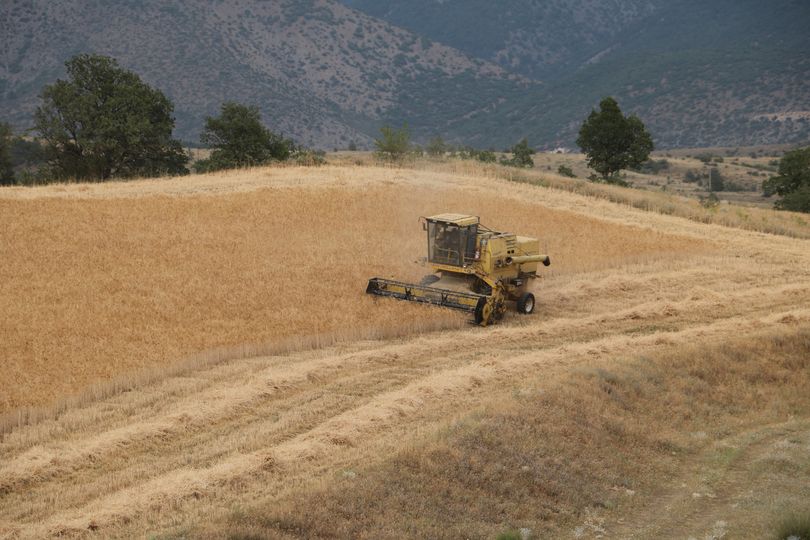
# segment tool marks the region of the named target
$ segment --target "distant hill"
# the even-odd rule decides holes
[[[0,5],[0,120],[11,121],[18,130],[29,127],[41,88],[64,75],[63,61],[80,52],[106,53],[162,90],[175,102],[178,137],[196,143],[206,115],[216,114],[221,102],[228,99],[259,106],[268,126],[300,142],[322,148],[345,147],[352,141],[368,147],[382,125],[408,123],[416,139],[423,142],[437,133],[454,142],[501,149],[526,136],[534,146],[573,145],[578,126],[603,95],[615,95],[624,109],[638,114],[652,130],[658,147],[782,143],[810,141],[810,3],[799,0],[701,2],[697,0],[572,0],[487,2],[483,0],[343,0],[218,1],[212,0],[79,1],[7,0]]]
[[[512,129],[541,144],[571,144],[584,116],[606,95],[616,96],[624,109],[637,113],[652,130],[659,147],[755,144],[810,141],[810,3],[799,0],[712,0],[631,1],[555,0],[540,3],[527,0],[494,3],[483,0],[343,0],[358,9],[493,62],[526,76],[543,79],[546,83],[483,114],[474,115],[453,127],[460,136],[482,144],[505,118]]]
[[[352,140],[368,144],[392,109],[422,126],[428,118],[432,129],[444,129],[443,122],[491,105],[500,95],[512,95],[525,84],[496,65],[474,58],[328,0],[264,2],[252,1],[158,0],[77,2],[21,1],[4,2],[0,14],[10,27],[0,69],[1,118],[21,127],[28,127],[42,87],[64,74],[63,62],[75,53],[94,52],[112,56],[162,90],[175,102],[179,137],[196,142],[205,116],[216,113],[221,102],[229,99],[260,106],[266,123],[303,143],[324,147],[345,146]]]

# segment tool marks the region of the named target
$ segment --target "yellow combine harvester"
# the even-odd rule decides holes
[[[536,277],[538,264],[550,265],[549,256],[540,254],[538,239],[497,232],[483,226],[475,216],[448,213],[424,218],[423,227],[427,232],[428,254],[426,261],[432,265],[434,274],[426,275],[418,285],[380,278],[370,278],[366,293],[412,301],[428,303],[474,313],[475,323],[485,326],[501,318],[506,310],[507,302],[514,301],[519,314],[531,314],[535,304],[535,296],[527,290],[529,281]]]

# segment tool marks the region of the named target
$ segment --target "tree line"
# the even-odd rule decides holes
[[[120,67],[115,59],[100,55],[80,54],[66,62],[67,78],[45,86],[40,96],[41,102],[34,114],[34,129],[39,136],[36,142],[13,136],[9,125],[0,123],[0,184],[16,184],[14,164],[44,162],[34,183],[69,180],[102,181],[110,179],[189,174],[190,157],[179,140],[172,137],[175,124],[173,103],[159,90],[143,82],[138,75]],[[294,158],[307,165],[324,162],[321,156],[270,130],[262,124],[258,107],[225,101],[221,106],[219,116],[207,117],[199,141],[212,150],[209,156],[194,163],[196,172],[262,165]],[[654,147],[651,135],[637,116],[623,114],[614,98],[606,97],[599,104],[600,111],[592,110],[581,126],[576,143],[586,156],[588,166],[595,171],[590,180],[627,186],[620,172],[625,169],[637,169],[647,162]],[[409,131],[406,124],[400,130],[384,125],[375,144],[375,154],[382,160],[397,161],[415,153],[442,156],[450,152],[460,157],[515,167],[533,167],[532,150],[525,138],[506,151],[512,156],[497,158],[493,150],[478,150],[468,147],[453,150],[439,137],[432,138],[424,150],[411,144]],[[776,208],[810,212],[810,147],[786,153],[779,165],[778,175],[763,183],[764,195],[780,195]],[[561,170],[560,174],[571,176],[570,170]]]
[[[474,159],[487,163],[499,163],[503,165],[518,167],[534,167],[534,162],[531,156],[536,151],[529,146],[526,137],[509,149],[504,150],[504,153],[511,153],[511,158],[501,157],[499,161],[494,150],[479,150],[469,146],[465,146],[458,148],[448,144],[439,136],[433,137],[424,149],[412,143],[407,125],[399,129],[395,129],[389,126],[384,126],[380,129],[381,135],[374,142],[376,157],[384,161],[400,162],[409,156],[420,157],[426,154],[431,157],[442,157],[447,156],[465,159]]]
[[[190,158],[179,140],[172,138],[175,122],[172,102],[159,90],[143,82],[138,75],[120,67],[115,59],[106,56],[81,54],[66,62],[67,78],[45,86],[40,96],[41,102],[34,114],[34,131],[39,135],[35,141],[12,136],[9,124],[0,124],[0,184],[17,183],[13,168],[14,163],[44,163],[33,183],[70,180],[93,181],[140,177],[188,175]],[[194,167],[198,172],[259,165],[295,158],[312,162],[319,161],[316,154],[269,130],[262,124],[258,108],[225,101],[218,116],[207,117],[199,141],[213,150],[208,158],[195,162]]]

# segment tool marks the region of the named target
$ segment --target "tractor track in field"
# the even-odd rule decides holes
[[[382,459],[442,422],[464,414],[488,395],[519,387],[525,377],[540,372],[561,373],[610,358],[633,357],[703,340],[718,342],[767,328],[810,321],[810,242],[699,224],[678,218],[632,210],[604,201],[591,201],[565,193],[466,177],[440,183],[427,173],[413,173],[418,186],[473,189],[483,197],[494,193],[595,219],[689,236],[711,247],[688,253],[659,253],[549,277],[536,288],[538,303],[534,317],[508,316],[502,325],[483,329],[474,327],[380,341],[358,341],[312,350],[234,360],[190,370],[67,409],[52,418],[14,429],[0,438],[0,538],[37,538],[60,535],[95,535],[129,537],[173,526],[179,514],[187,521],[251,496],[275,497],[324,482],[343,471]],[[196,184],[176,189],[215,195],[234,186],[230,179],[200,177]],[[119,196],[141,197],[166,192],[160,183],[143,183],[117,188]],[[74,187],[64,188],[65,197],[104,197],[109,186],[91,187],[86,195]],[[299,186],[295,170],[280,172],[284,189]],[[240,188],[246,190],[267,188],[263,177]],[[667,492],[674,504],[689,505],[680,492]],[[376,303],[396,301],[367,297],[368,307]],[[703,519],[695,509],[694,522]]]
[[[373,457],[376,450],[396,446],[397,438],[417,427],[423,418],[447,415],[497,385],[538,369],[566,368],[605,355],[630,355],[706,336],[728,337],[766,326],[810,318],[810,285],[785,278],[781,283],[758,287],[728,280],[726,275],[705,272],[701,287],[684,290],[682,280],[662,263],[656,270],[647,267],[634,292],[614,280],[586,275],[570,280],[549,296],[571,293],[569,305],[553,307],[531,319],[509,317],[505,324],[485,329],[473,328],[383,342],[363,342],[285,355],[240,360],[207,368],[92,403],[54,420],[24,427],[5,437],[0,447],[0,531],[8,537],[31,537],[127,526],[143,516],[203,500],[225,500],[231,490],[257,489],[282,492],[309,479]],[[584,304],[599,300],[600,312],[589,312]],[[761,278],[753,271],[747,277],[752,283]]]

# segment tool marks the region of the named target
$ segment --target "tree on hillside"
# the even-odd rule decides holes
[[[260,165],[275,161],[283,161],[289,158],[293,149],[293,143],[267,129],[261,122],[259,110],[254,106],[247,106],[232,102],[226,102],[221,105],[220,115],[216,117],[207,117],[204,129],[200,137],[201,142],[213,149],[210,158],[196,163],[194,168],[207,171]]]
[[[534,149],[530,148],[526,138],[524,138],[511,149],[513,156],[513,161],[516,166],[530,168],[534,166],[534,162],[531,156],[534,152]]]
[[[534,149],[529,146],[526,138],[524,138],[509,150],[513,156],[510,160],[503,157],[499,160],[501,165],[530,168],[534,166],[534,162],[531,156],[534,152]]]
[[[14,173],[11,160],[10,151],[12,143],[12,134],[10,126],[6,123],[0,123],[0,185],[10,185],[15,183]]]
[[[448,146],[444,141],[441,136],[436,136],[430,140],[426,147],[426,151],[428,155],[435,157],[441,157],[445,155],[448,150]]]
[[[725,187],[725,183],[723,178],[718,168],[713,166],[709,171],[708,186],[710,192],[723,191]]]
[[[587,156],[588,166],[599,173],[602,181],[609,183],[620,183],[617,173],[623,169],[639,167],[648,157],[653,148],[653,141],[641,120],[634,115],[628,116],[623,115],[616,100],[608,96],[600,102],[600,112],[593,110],[582,125],[576,142]]]
[[[774,204],[777,209],[781,209],[802,212],[810,212],[810,147],[786,152],[779,163],[777,176],[770,178],[763,183],[763,189],[766,196],[776,194],[783,197]]]
[[[55,178],[106,179],[114,177],[154,176],[165,174],[186,174],[188,158],[179,142],[171,137],[174,123],[172,102],[161,92],[147,85],[136,74],[121,68],[114,59],[103,56],[82,54],[66,62],[68,80],[59,80],[43,89],[41,96],[42,103],[35,112],[35,127],[45,142],[50,171]]]
[[[409,151],[411,146],[410,141],[410,134],[408,130],[407,124],[398,130],[386,125],[380,129],[381,135],[380,139],[375,139],[374,143],[376,148],[375,153],[379,158],[389,161],[397,161],[402,160]]]

